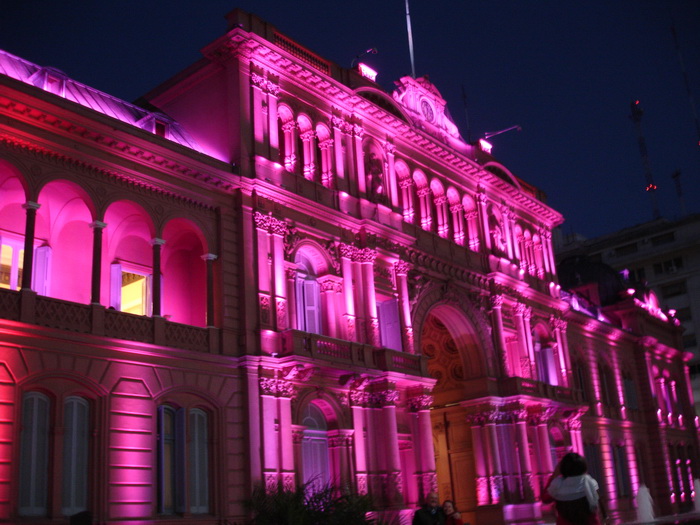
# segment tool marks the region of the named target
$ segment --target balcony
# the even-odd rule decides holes
[[[218,329],[211,327],[204,328],[170,322],[161,317],[149,317],[130,314],[107,308],[101,305],[86,305],[38,295],[32,291],[16,291],[0,289],[0,318],[43,327],[83,334],[148,343],[156,345],[200,352],[216,352],[218,344]]]
[[[427,359],[421,356],[397,351],[385,348],[379,348],[366,344],[336,339],[320,335],[294,330],[288,330],[283,333],[282,346],[282,356],[294,355],[327,362],[329,365],[344,368],[351,366],[427,377]]]

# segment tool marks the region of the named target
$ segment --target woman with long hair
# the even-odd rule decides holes
[[[601,504],[598,491],[598,483],[587,472],[587,463],[584,457],[572,451],[564,456],[555,471],[546,488],[546,493],[543,497],[543,501],[554,500],[557,513],[556,525],[600,525],[599,510],[605,515],[605,510]]]

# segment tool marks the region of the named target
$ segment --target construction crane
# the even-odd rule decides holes
[[[656,194],[657,186],[654,182],[652,174],[645,140],[641,126],[641,119],[643,115],[643,110],[641,109],[639,99],[630,103],[631,109],[631,113],[630,117],[634,123],[636,128],[639,146],[645,173],[646,183],[645,189],[649,194],[652,202],[653,214],[654,219],[660,219],[660,214]]]

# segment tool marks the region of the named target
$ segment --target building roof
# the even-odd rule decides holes
[[[59,70],[53,68],[40,66],[0,49],[0,74],[38,88],[113,118],[153,133],[158,133],[170,140],[195,151],[202,152],[195,140],[189,135],[183,127],[166,115],[148,110],[105,93],[69,78],[66,74]],[[157,126],[159,122],[163,127]]]

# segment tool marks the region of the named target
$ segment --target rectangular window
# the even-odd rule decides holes
[[[660,289],[661,293],[664,298],[668,298],[673,297],[687,293],[687,287],[685,281],[680,281],[678,282],[669,284],[661,286]]]
[[[675,241],[675,232],[667,232],[669,233],[662,234],[651,238],[652,246],[657,246],[670,243]]]
[[[631,495],[628,463],[625,448],[622,446],[613,446],[612,448],[615,473],[615,480],[617,491],[619,497],[628,497]]]
[[[588,473],[598,482],[601,487],[604,486],[601,465],[599,445],[585,442],[584,447],[584,457],[586,458],[588,465]]]
[[[186,410],[163,405],[158,408],[158,480],[157,484],[159,513],[169,515],[186,512],[186,500],[189,496],[189,512],[193,514],[201,514],[209,512],[209,459],[208,436],[208,419],[206,413],[199,409],[192,409],[189,413],[189,421],[186,420]],[[187,440],[189,430],[189,443]],[[189,428],[185,427],[189,422]]]
[[[614,249],[615,256],[620,256],[629,255],[637,252],[638,250],[637,243],[635,242],[622,246],[618,247]]]
[[[47,483],[49,467],[49,400],[45,395],[35,392],[31,392],[24,395],[22,403],[22,428],[20,438],[20,447],[19,514],[23,516],[46,516],[48,511],[48,496]]]
[[[634,410],[638,410],[639,408],[637,396],[637,391],[636,386],[633,379],[629,377],[624,377],[623,380],[625,399],[627,408]]]

